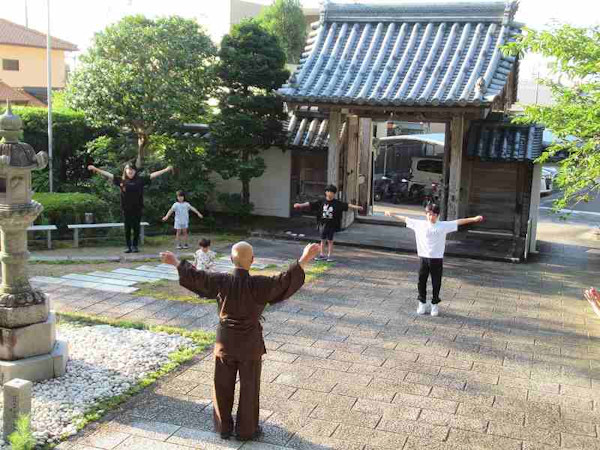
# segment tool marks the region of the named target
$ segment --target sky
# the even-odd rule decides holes
[[[202,8],[210,8],[216,0],[45,0],[1,0],[0,17],[24,25],[26,5],[29,26],[45,33],[47,29],[47,2],[50,1],[51,35],[75,43],[83,52],[89,46],[95,32],[100,31],[109,24],[117,21],[127,15],[141,13],[149,17],[165,15],[180,15],[186,17],[201,14]],[[530,27],[539,29],[554,21],[564,22],[579,26],[600,25],[600,2],[587,0],[521,0],[516,19]],[[535,78],[539,69],[545,75],[545,64],[538,58],[530,56],[522,63],[520,77]],[[302,0],[303,6],[314,8],[320,5],[320,0]],[[394,1],[379,0],[368,0],[372,3],[398,3]],[[253,0],[254,3],[270,4],[270,0]],[[359,3],[363,1],[337,0],[335,2]]]

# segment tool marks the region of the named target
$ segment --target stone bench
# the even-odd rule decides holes
[[[34,225],[27,228],[27,231],[46,231],[47,233],[47,248],[50,249],[52,248],[51,239],[51,232],[58,229],[55,225]]]
[[[101,223],[99,224],[76,224],[68,225],[68,228],[74,230],[74,247],[79,247],[79,229],[88,229],[111,228],[123,228],[125,223]],[[144,242],[144,234],[145,226],[149,226],[149,222],[140,222],[140,243],[143,244]]]

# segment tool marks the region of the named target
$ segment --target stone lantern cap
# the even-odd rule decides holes
[[[32,147],[28,143],[19,142],[19,136],[22,130],[22,120],[17,116],[13,114],[11,104],[7,100],[7,108],[4,114],[0,115],[0,138],[4,138],[0,142],[0,166],[6,166],[22,168],[30,168],[41,169],[45,168],[48,162],[48,157],[46,152],[38,152],[37,155]]]

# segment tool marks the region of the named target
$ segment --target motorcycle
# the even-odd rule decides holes
[[[430,186],[423,186],[422,197],[422,203],[423,207],[424,207],[431,203],[434,203],[439,205],[441,196],[441,188],[440,183],[432,182]]]

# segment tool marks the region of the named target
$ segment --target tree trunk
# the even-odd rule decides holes
[[[136,165],[138,170],[143,168],[145,157],[145,153],[147,148],[149,144],[149,137],[145,134],[138,134],[138,153],[136,161]]]
[[[250,203],[249,180],[243,180],[242,183],[242,200],[244,205],[249,205]]]
[[[250,204],[249,178],[248,180],[245,176],[241,181],[242,181],[242,202],[245,206]],[[244,166],[248,167],[246,163],[249,161],[249,153],[246,149],[242,153],[242,161],[244,162]]]

